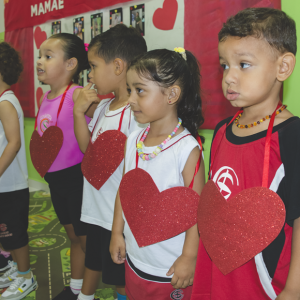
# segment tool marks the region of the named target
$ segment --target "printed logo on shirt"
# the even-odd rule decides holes
[[[1,224],[0,225],[0,238],[2,238],[12,236],[12,233],[9,233],[8,229],[7,231],[7,225],[3,223]]]
[[[40,118],[40,130],[43,132],[48,128],[50,127],[50,123],[52,119],[51,115],[47,114],[46,115],[42,115]]]
[[[183,299],[184,295],[183,291],[181,289],[177,289],[175,290],[170,294],[170,298],[174,300]]]
[[[95,140],[104,132],[103,128],[101,127],[97,133]]]
[[[224,166],[219,169],[213,177],[212,181],[213,180],[217,186],[219,188],[220,192],[226,200],[230,197],[231,193],[232,193],[231,188],[236,185],[239,186],[239,181],[237,175],[233,169],[227,166]]]
[[[0,229],[2,232],[7,230],[7,225],[3,223],[4,224],[0,224]]]

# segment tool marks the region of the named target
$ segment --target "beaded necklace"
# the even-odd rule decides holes
[[[263,118],[256,122],[246,125],[241,125],[239,124],[239,120],[242,115],[242,111],[241,113],[239,113],[237,117],[236,117],[234,122],[237,127],[241,129],[250,128],[254,126],[258,125],[264,121],[271,118],[271,115],[268,115],[264,118]],[[275,116],[282,112],[287,106],[288,105],[283,105],[278,109],[276,110],[275,115]]]
[[[146,160],[148,161],[154,159],[162,150],[164,146],[175,134],[182,123],[182,121],[179,117],[178,120],[178,124],[169,136],[150,154],[146,154],[142,151],[143,143],[149,132],[150,128],[150,124],[149,124],[144,133],[141,139],[137,144],[137,150],[139,157],[143,159],[144,161]]]

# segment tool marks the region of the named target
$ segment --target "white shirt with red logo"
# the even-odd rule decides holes
[[[125,223],[124,231],[126,246],[126,251],[129,258],[128,262],[132,269],[141,277],[147,280],[162,282],[170,282],[172,276],[166,276],[166,274],[177,258],[181,255],[185,239],[185,232],[167,240],[144,247],[139,247],[124,215]],[[196,147],[200,147],[196,139],[186,129],[173,138],[164,145],[165,150],[159,153],[159,155],[150,161],[144,161],[139,158],[138,167],[146,171],[152,178],[160,192],[173,187],[184,186],[184,182],[182,172],[189,156],[192,150]],[[126,150],[125,163],[125,174],[136,167],[136,144],[140,139],[145,130],[133,132],[128,138]],[[151,147],[145,147],[143,144],[143,153],[151,153],[155,150],[157,146]]]
[[[83,198],[81,220],[87,223],[97,225],[111,231],[112,225],[115,200],[122,177],[124,165],[124,159],[111,176],[98,191],[84,178]],[[114,111],[109,110],[110,99],[103,99],[100,103],[94,113],[93,119],[89,122],[89,129],[93,133],[91,138],[93,143],[100,134],[108,130],[118,130],[120,118],[124,107],[122,107]],[[121,130],[127,137],[133,131],[147,127],[148,124],[140,124],[136,122],[133,114],[129,106],[127,106],[123,118]]]

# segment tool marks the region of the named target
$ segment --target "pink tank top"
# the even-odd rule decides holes
[[[84,155],[81,151],[77,142],[74,131],[74,123],[73,112],[74,102],[72,97],[75,89],[80,87],[78,86],[74,86],[68,90],[58,119],[57,125],[63,132],[64,139],[63,144],[55,160],[50,168],[47,172],[52,172],[61,170],[75,165],[81,162]],[[40,136],[42,136],[44,131],[51,126],[55,126],[57,117],[57,114],[62,95],[50,100],[47,97],[50,91],[46,92],[37,117],[37,129]],[[87,124],[91,118],[86,117]]]

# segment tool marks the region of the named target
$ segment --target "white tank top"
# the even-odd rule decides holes
[[[97,225],[111,231],[112,227],[115,200],[122,177],[124,165],[124,159],[115,171],[99,190],[95,189],[84,177],[83,198],[81,220],[87,223]],[[94,143],[98,135],[108,130],[118,130],[121,113],[124,107],[114,111],[109,111],[110,99],[106,99],[101,101],[94,113],[94,115],[89,125],[89,129],[92,133],[93,128],[96,127],[91,138]],[[121,130],[127,137],[132,132],[139,129],[140,130],[148,126],[148,124],[140,124],[136,122],[129,106],[128,106],[125,111],[123,118]]]
[[[138,167],[149,173],[156,184],[159,191],[161,192],[167,189],[178,186],[184,186],[184,182],[182,172],[189,156],[192,150],[199,145],[195,138],[186,129],[166,143],[164,147],[166,150],[161,152],[157,157],[150,161],[144,161],[139,158]],[[125,222],[124,232],[126,245],[127,254],[135,267],[144,272],[151,275],[167,278],[166,274],[177,258],[181,255],[185,239],[185,232],[167,240],[141,248],[138,245],[129,227],[124,214],[123,215]],[[140,139],[145,130],[133,132],[128,138],[126,146],[125,167],[125,174],[136,167],[136,144]],[[157,146],[151,147],[147,147],[143,146],[143,153],[151,153],[155,150]]]
[[[23,189],[28,188],[28,173],[27,169],[25,148],[24,133],[24,117],[22,109],[18,100],[14,94],[13,91],[9,90],[3,94],[0,98],[0,102],[4,101],[8,101],[13,105],[17,112],[20,127],[21,147],[16,156],[12,162],[0,178],[0,193],[5,192],[9,192]],[[0,121],[0,156],[1,156],[8,143],[1,120]]]

